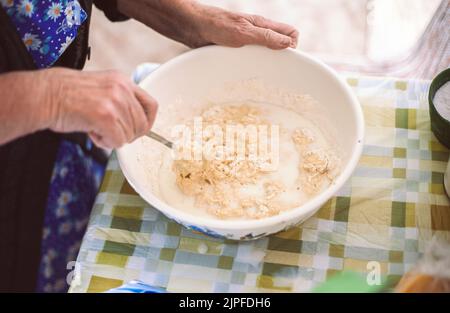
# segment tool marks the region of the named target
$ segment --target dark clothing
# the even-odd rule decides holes
[[[80,133],[68,134],[58,134],[46,130],[25,136],[0,147],[0,250],[2,254],[0,258],[0,291],[35,291],[36,281],[40,259],[40,247],[43,223],[50,179],[60,141],[64,138],[76,142],[85,150],[86,135]],[[36,66],[5,11],[0,7],[0,73],[23,70],[35,70]],[[82,69],[89,54],[88,38],[90,18],[81,26],[75,39],[54,65],[64,67],[76,69]],[[103,10],[109,19],[117,21],[127,19],[116,10],[116,1],[100,0],[78,0],[90,17],[93,2],[98,7]],[[99,161],[106,162],[106,157],[100,149],[94,148],[86,151]]]

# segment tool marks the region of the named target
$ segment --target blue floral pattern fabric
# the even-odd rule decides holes
[[[57,155],[57,161],[52,173],[45,217],[41,250],[41,262],[37,287],[38,292],[64,292],[69,288],[65,278],[71,269],[67,267],[70,261],[75,261],[80,245],[81,240],[85,232],[91,209],[104,173],[104,167],[90,157],[77,145],[64,140],[59,147]]]
[[[69,272],[68,263],[75,260],[99,186],[104,173],[104,166],[97,162],[75,143],[63,140],[59,146],[50,184],[47,202],[41,246],[41,259],[36,292],[64,292],[69,288],[65,278]],[[0,0],[0,4],[9,16],[24,44],[38,68],[46,68],[53,65],[75,38],[79,27],[87,19],[87,14],[81,7],[78,1],[57,0]]]
[[[0,0],[2,6],[15,26],[24,44],[31,55],[37,67],[44,68],[51,66],[62,54],[75,38],[79,27],[86,19],[87,15],[80,5],[78,1],[74,0],[70,1],[66,0],[54,1],[56,0]]]

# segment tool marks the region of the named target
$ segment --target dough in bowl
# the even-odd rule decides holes
[[[197,114],[182,119],[182,123],[172,126],[180,130],[177,137],[172,131],[172,137],[178,144],[175,151],[166,150],[162,155],[161,166],[158,172],[158,181],[161,198],[173,207],[193,213],[221,219],[259,219],[279,214],[284,211],[300,206],[328,187],[340,172],[340,153],[332,138],[333,130],[321,105],[310,96],[275,92],[279,96],[278,101],[262,102],[258,99],[227,101],[208,101]]]

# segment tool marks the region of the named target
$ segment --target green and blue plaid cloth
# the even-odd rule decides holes
[[[450,241],[450,204],[443,187],[443,177],[450,151],[438,142],[430,130],[427,96],[429,82],[374,78],[347,78],[348,83],[357,95],[364,110],[366,125],[366,141],[362,157],[352,177],[335,196],[331,199],[311,218],[303,224],[287,231],[251,242],[238,242],[211,238],[186,229],[165,217],[139,197],[125,180],[114,154],[109,162],[100,192],[95,203],[88,228],[77,260],[78,265],[70,292],[101,292],[135,279],[176,292],[292,292],[307,291],[337,272],[348,270],[365,274],[377,266],[385,278],[396,281],[416,263],[433,235]]]

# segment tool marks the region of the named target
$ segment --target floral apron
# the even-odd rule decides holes
[[[70,270],[68,266],[69,262],[74,261],[78,252],[81,240],[84,234],[91,209],[100,183],[104,173],[104,166],[85,153],[81,147],[70,141],[62,140],[59,146],[50,184],[43,229],[41,249],[41,259],[36,292],[65,292],[68,288],[66,277]],[[56,0],[0,0],[0,3],[10,18],[34,62],[38,68],[48,68],[54,64],[76,37],[78,29],[87,18],[87,14],[80,5],[78,1]]]

